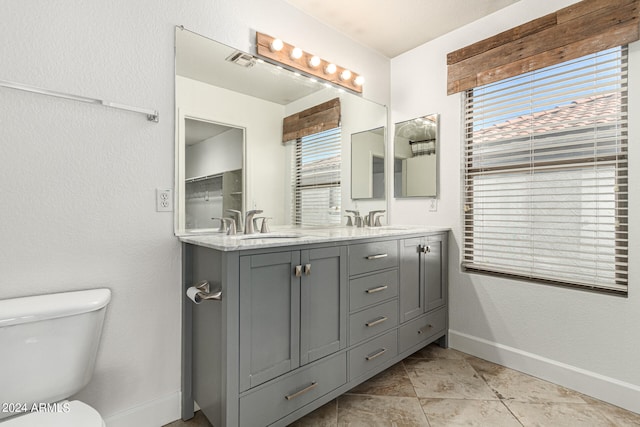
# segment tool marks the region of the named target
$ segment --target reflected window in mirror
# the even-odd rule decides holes
[[[295,142],[296,146],[293,156],[292,190],[294,198],[292,217],[294,224],[303,225],[339,225],[341,220],[341,127],[298,138]]]
[[[394,138],[394,196],[398,198],[419,197],[428,197],[435,198],[438,194],[438,162],[439,140],[439,114],[432,114],[401,122],[396,123]]]
[[[384,176],[385,168],[385,143],[384,145],[385,134],[384,127],[377,128],[357,133],[351,135],[351,199],[385,199],[385,180]]]

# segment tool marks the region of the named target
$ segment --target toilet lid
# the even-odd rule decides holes
[[[49,412],[45,409],[38,411],[15,417],[0,423],[0,427],[31,427],[35,426],[44,427],[70,427],[74,426],[83,427],[104,427],[104,423],[99,413],[92,407],[82,402],[76,400],[57,404],[58,411],[53,412]],[[52,403],[51,408],[54,407]]]

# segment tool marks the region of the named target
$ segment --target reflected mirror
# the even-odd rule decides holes
[[[351,136],[351,191],[352,199],[384,199],[385,195],[385,181],[384,176],[385,160],[385,127],[378,128],[357,133]]]
[[[177,235],[201,232],[217,232],[220,222],[210,218],[233,217],[235,211],[245,212],[251,209],[261,209],[274,225],[292,224],[293,210],[292,172],[294,164],[295,143],[283,144],[283,118],[338,97],[341,104],[341,166],[340,173],[341,211],[358,208],[364,214],[371,210],[386,209],[384,184],[374,186],[375,194],[366,199],[353,200],[351,196],[351,136],[373,130],[383,135],[387,119],[387,107],[365,99],[358,95],[288,70],[180,27],[176,27],[176,75],[175,84],[176,118],[175,231]],[[374,159],[372,181],[385,183],[380,174],[379,160]]]
[[[437,179],[438,175],[439,127],[439,114],[432,114],[401,122],[396,123],[394,139],[394,194],[395,198],[419,197],[428,197],[433,198],[437,197],[438,184]]]
[[[241,212],[243,208],[243,163],[244,129],[219,124],[195,118],[186,117],[184,121],[185,135],[185,231],[196,229],[208,229],[219,226],[220,218],[232,216],[235,211]]]

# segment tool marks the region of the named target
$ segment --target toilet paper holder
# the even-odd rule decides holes
[[[216,291],[218,292],[211,293],[210,287],[210,283],[205,280],[200,282],[193,286],[199,291],[195,295],[195,302],[197,303],[201,302],[199,300],[222,300],[222,290]]]

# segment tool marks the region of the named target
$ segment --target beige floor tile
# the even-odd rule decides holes
[[[477,358],[468,357],[466,360],[482,377],[498,396],[502,399],[536,403],[537,402],[574,403],[585,403],[578,392],[563,387],[514,370]]]
[[[298,420],[292,424],[288,425],[291,427],[333,427],[337,426],[337,400],[333,400]]]
[[[485,382],[465,360],[445,359],[405,359],[404,363],[411,381],[419,398],[439,398],[493,400],[498,399]]]
[[[487,427],[485,426],[498,427],[517,427],[522,426],[501,401],[493,400],[449,399],[420,399],[420,402],[426,415],[431,427],[445,427],[468,426]]]
[[[347,393],[358,394],[372,395],[395,396],[416,397],[415,391],[402,362],[400,362],[352,389]]]
[[[362,395],[344,395],[338,398],[338,425],[342,427],[344,426],[355,427],[387,427],[391,426],[400,427],[428,427],[429,425],[419,402],[417,398],[403,397],[389,397]]]
[[[582,398],[584,400],[591,406],[600,412],[618,427],[635,427],[640,426],[640,414],[630,411],[624,409],[588,396],[583,395]]]
[[[415,358],[436,358],[459,359],[464,359],[465,354],[453,349],[449,348],[446,349],[441,347],[435,343],[433,343],[425,347],[424,347],[408,357]]]
[[[506,401],[504,402],[521,423],[525,427],[552,427],[559,426],[582,427],[618,427],[614,423],[607,419],[603,414],[593,407],[585,403],[533,403],[513,401]]]

